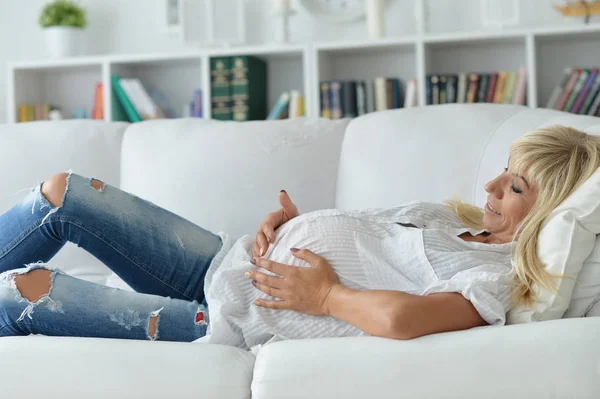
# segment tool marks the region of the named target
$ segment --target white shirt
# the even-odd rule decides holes
[[[513,244],[487,244],[462,240],[459,235],[467,231],[474,235],[482,233],[464,226],[447,205],[417,202],[386,210],[376,209],[356,211],[321,210],[300,215],[277,229],[275,240],[263,257],[280,263],[305,267],[310,265],[290,255],[290,247],[305,248],[325,258],[335,270],[344,286],[358,290],[373,289],[396,290],[418,295],[446,292],[458,292],[471,302],[484,320],[491,325],[503,325],[509,307]],[[258,298],[272,299],[254,287],[243,273],[256,269],[250,262],[254,237],[248,235],[241,238],[233,245],[227,235],[222,235],[225,243],[208,270],[205,282],[205,291],[209,309],[209,326],[207,335],[196,342],[233,345],[246,349],[272,340],[367,335],[351,324],[331,317],[318,317],[287,310],[276,310],[258,307],[253,302]],[[415,225],[408,227],[398,223]]]

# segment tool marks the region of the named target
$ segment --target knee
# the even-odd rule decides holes
[[[62,205],[62,201],[64,194],[66,190],[67,184],[68,173],[59,173],[54,175],[47,180],[42,183],[41,191],[44,196],[53,206],[58,207]]]
[[[22,297],[33,303],[39,301],[41,297],[49,294],[51,286],[51,276],[52,272],[50,270],[42,269],[37,269],[24,274],[16,275],[14,282],[17,289]]]

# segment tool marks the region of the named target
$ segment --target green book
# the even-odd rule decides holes
[[[211,70],[211,102],[212,118],[218,120],[232,120],[231,88],[230,84],[231,64],[231,57],[213,57],[210,62]]]
[[[506,79],[503,96],[503,104],[511,104],[514,94],[515,90],[515,86],[518,75],[517,71],[508,72]]]
[[[132,123],[143,121],[142,119],[126,94],[120,84],[120,77],[117,75],[111,75],[111,83],[113,95],[113,106],[111,109],[113,112],[113,121],[128,121]],[[114,97],[116,97],[118,101],[114,101]],[[121,109],[118,108],[120,103]],[[127,118],[123,117],[126,115]]]
[[[266,62],[259,58],[252,56],[234,56],[232,60],[231,89],[233,105],[232,114],[232,118],[237,121],[260,120],[266,119],[268,114],[267,93],[267,66]]]
[[[577,97],[583,88],[584,85],[589,76],[590,70],[588,69],[582,69],[578,79],[567,101],[562,110],[568,112],[570,112],[573,105]]]
[[[581,108],[579,113],[584,115],[588,113],[594,100],[600,91],[600,73],[598,73],[591,88],[587,97],[582,107]]]

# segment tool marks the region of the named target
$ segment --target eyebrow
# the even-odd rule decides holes
[[[525,176],[518,175],[515,173],[513,173],[513,176],[517,177],[523,180],[526,185],[529,190],[530,188],[529,183],[527,181],[524,177]]]

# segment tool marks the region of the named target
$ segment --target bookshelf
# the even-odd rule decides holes
[[[600,67],[600,23],[567,27],[516,28],[511,30],[440,34],[425,34],[376,40],[319,43],[302,45],[268,46],[248,46],[218,49],[206,49],[183,53],[99,56],[57,60],[45,60],[8,63],[8,122],[16,122],[18,104],[24,103],[40,103],[51,102],[64,108],[68,116],[74,106],[92,107],[95,82],[102,81],[108,89],[111,72],[137,77],[150,88],[164,91],[179,113],[185,101],[190,101],[193,89],[202,88],[204,95],[204,118],[210,117],[210,61],[211,57],[246,54],[261,57],[268,65],[268,104],[271,108],[282,91],[293,89],[303,91],[306,103],[306,115],[311,118],[319,117],[319,81],[330,79],[371,80],[378,76],[398,77],[404,80],[417,79],[419,90],[419,105],[425,105],[425,76],[430,73],[489,72],[501,70],[517,70],[521,65],[528,69],[527,105],[531,107],[545,106],[552,90],[561,78],[565,66]],[[113,120],[110,111],[113,99],[105,94],[104,98],[105,120]]]

